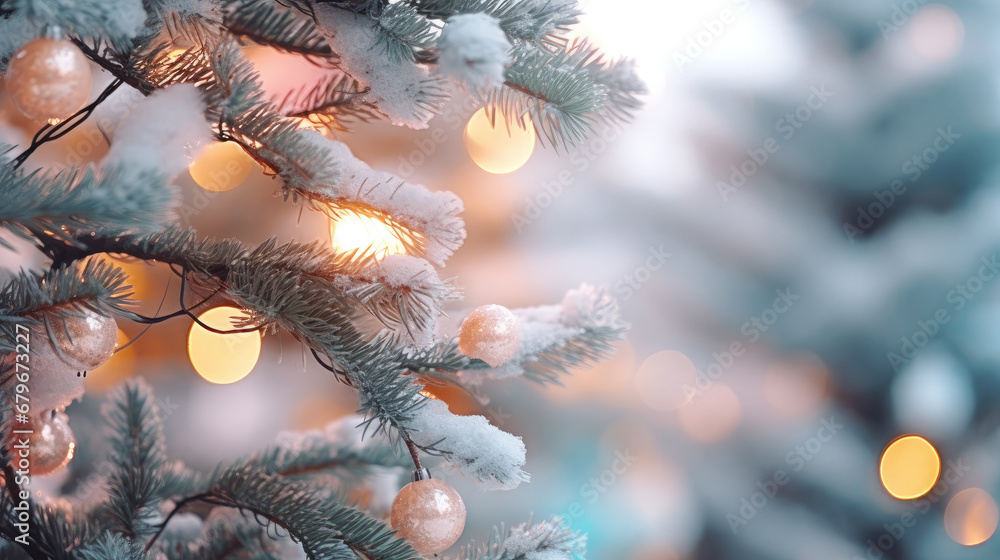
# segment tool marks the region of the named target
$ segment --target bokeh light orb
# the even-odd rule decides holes
[[[526,129],[512,123],[509,127],[503,122],[503,117],[497,113],[495,127],[485,109],[481,108],[471,117],[465,129],[464,137],[467,150],[470,156],[478,166],[489,173],[504,174],[514,172],[527,162],[535,148],[535,131],[529,120]]]
[[[239,145],[233,142],[217,142],[208,146],[189,166],[189,172],[194,181],[203,189],[213,192],[222,192],[230,190],[242,184],[249,176],[257,164]]]
[[[883,451],[879,467],[880,478],[885,489],[893,496],[900,499],[914,499],[922,496],[932,489],[938,479],[941,469],[941,461],[937,450],[927,439],[918,435],[905,435],[894,440]]]
[[[719,383],[713,383],[708,388],[700,390],[677,412],[682,428],[689,438],[698,443],[709,444],[721,442],[729,438],[738,427],[742,416],[742,406],[736,393],[729,386]]]
[[[676,410],[685,405],[695,392],[698,382],[698,373],[692,361],[682,352],[671,350],[654,353],[642,363],[637,372],[635,379],[635,388],[641,400],[652,409],[662,411]]]
[[[220,334],[206,329],[197,323],[191,325],[188,338],[188,350],[190,361],[200,376],[211,383],[220,384],[229,384],[241,380],[251,372],[258,360],[261,348],[261,336],[259,332]],[[199,316],[199,320],[210,327],[226,331],[235,329],[234,320],[243,316],[242,310],[229,306],[221,306],[206,311]]]
[[[969,488],[959,492],[949,501],[944,514],[944,526],[949,537],[957,543],[966,546],[975,546],[983,543],[995,534],[1000,518],[1000,511],[996,502],[989,493],[979,488]]]
[[[380,259],[392,254],[406,254],[406,249],[404,243],[397,235],[393,228],[376,218],[350,212],[341,212],[336,218],[330,220],[330,232],[332,249],[337,253],[346,253],[357,250],[357,258],[371,256]]]
[[[941,62],[953,58],[961,49],[964,42],[965,32],[964,25],[959,15],[949,6],[934,3],[926,5],[917,12],[906,27],[907,36],[912,49],[923,59],[933,62]]]

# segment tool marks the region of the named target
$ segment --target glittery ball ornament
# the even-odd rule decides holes
[[[502,365],[514,357],[519,347],[519,321],[513,313],[503,306],[492,304],[479,307],[472,311],[464,320],[459,331],[458,340],[459,349],[467,356],[482,360],[494,368]]]
[[[54,321],[52,327],[55,340],[64,360],[70,366],[86,372],[95,369],[110,359],[118,345],[118,330],[116,321],[111,317],[88,309],[82,312],[69,312],[62,317],[62,321]]]
[[[392,503],[390,517],[391,525],[399,537],[407,539],[417,552],[424,554],[436,554],[449,548],[459,539],[465,527],[466,509],[463,501],[454,488],[440,480],[431,478],[412,482],[402,488]]]
[[[27,424],[13,423],[13,430],[32,430],[32,434],[13,434],[15,446],[27,437],[28,459],[30,463],[29,472],[31,476],[42,476],[52,474],[64,468],[73,457],[76,444],[74,435],[68,424],[68,416],[62,412],[50,412],[42,414],[42,418],[31,418]],[[14,447],[16,456],[18,447]]]
[[[6,75],[7,90],[14,105],[21,113],[34,120],[66,119],[80,109],[87,102],[91,87],[91,69],[87,60],[79,49],[69,40],[39,38],[29,42],[16,52],[9,63]]]
[[[84,379],[77,368],[69,365],[58,356],[43,327],[39,329],[33,329],[29,334],[29,342],[31,353],[27,355],[28,361],[19,363],[28,366],[28,379],[26,383],[30,392],[31,410],[37,412],[56,410],[64,408],[85,394]],[[61,328],[61,324],[57,321],[52,324],[53,328]]]

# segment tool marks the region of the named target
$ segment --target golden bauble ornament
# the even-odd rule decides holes
[[[515,356],[520,346],[519,337],[519,320],[513,313],[503,306],[492,304],[476,308],[463,320],[458,337],[458,346],[461,352],[470,357],[482,360],[494,368],[502,365]]]
[[[14,106],[27,117],[37,120],[66,119],[83,107],[89,97],[91,86],[91,67],[82,52],[70,41],[61,39],[39,38],[29,42],[16,52],[9,63],[6,74],[7,90]]]
[[[43,476],[55,473],[64,468],[73,457],[75,450],[75,437],[68,424],[68,417],[64,412],[50,411],[42,414],[41,418],[29,417],[29,423],[13,423],[13,431],[32,431],[28,434],[12,433],[13,444],[12,449],[15,467],[23,457],[21,450],[27,449],[28,471],[31,476]],[[23,446],[26,440],[27,445]]]
[[[110,359],[118,345],[118,329],[116,321],[112,317],[87,309],[81,312],[71,310],[62,316],[62,321],[52,321],[52,330],[54,334],[54,341],[58,346],[63,360],[70,366],[82,371],[89,371],[95,369]]]
[[[412,482],[403,487],[392,503],[390,517],[392,528],[397,531],[397,536],[407,539],[416,551],[423,554],[436,554],[449,548],[459,539],[465,527],[466,509],[463,501],[455,489],[448,484],[440,480],[429,478]]]

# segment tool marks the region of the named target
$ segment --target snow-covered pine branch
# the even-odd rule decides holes
[[[496,19],[486,14],[458,14],[448,19],[438,41],[439,57],[439,73],[455,78],[470,88],[497,86],[503,83],[505,66],[510,62],[510,43]]]
[[[465,547],[454,560],[573,560],[582,559],[586,550],[587,536],[569,528],[561,517],[555,516],[534,525],[527,522],[512,527],[505,535],[502,527],[494,529],[488,541],[482,545]]]
[[[6,70],[6,64],[15,51],[28,41],[42,36],[47,28],[55,28],[72,32],[76,37],[107,41],[116,48],[127,49],[131,40],[142,32],[147,15],[142,0],[75,0],[69,3],[64,0],[14,0],[7,3],[13,12],[9,17],[0,18],[0,71]]]
[[[507,433],[492,425],[485,417],[477,415],[469,416],[456,415],[449,412],[447,404],[439,400],[429,399],[424,402],[411,413],[411,418],[405,426],[414,444],[430,449],[444,456],[446,460],[464,474],[477,480],[483,488],[490,490],[511,490],[530,480],[530,475],[521,469],[526,461],[526,450],[521,438]]]
[[[316,203],[325,204],[334,214],[343,209],[374,217],[397,230],[399,240],[410,249],[409,253],[422,256],[435,265],[440,267],[460,247],[465,238],[464,222],[459,216],[464,207],[460,199],[449,191],[431,191],[422,185],[410,183],[387,172],[374,170],[353,155],[346,144],[327,139],[315,131],[303,131],[316,146],[327,150],[340,167],[341,173],[336,181],[303,187],[299,192]]]
[[[326,4],[315,6],[318,25],[335,51],[341,54],[341,68],[355,78],[364,87],[369,89],[364,98],[392,123],[418,129],[426,128],[430,120],[447,97],[442,78],[433,75],[427,67],[397,53],[411,45],[399,45],[402,35],[389,34],[372,18]],[[389,9],[391,16],[406,7]]]
[[[118,169],[121,180],[127,183],[128,189],[118,189],[123,198],[135,196],[136,186],[147,172],[157,173],[169,178],[187,169],[191,161],[210,140],[210,128],[202,116],[205,108],[198,91],[192,85],[178,84],[155,92],[148,97],[141,99],[131,107],[128,114],[116,128],[111,147],[102,161],[102,168]],[[161,118],[163,114],[177,115],[169,119]]]
[[[617,301],[607,293],[606,288],[597,288],[585,284],[578,289],[569,291],[560,304],[511,310],[520,320],[520,347],[514,358],[500,367],[468,370],[463,378],[476,383],[484,376],[493,379],[501,379],[519,376],[541,383],[558,383],[559,376],[568,373],[571,368],[592,364],[613,354],[613,342],[622,339],[627,326],[620,318]]]

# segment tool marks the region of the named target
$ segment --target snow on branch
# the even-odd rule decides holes
[[[415,32],[403,25],[406,34],[399,31],[393,34],[380,27],[378,21],[364,14],[358,14],[325,4],[315,6],[317,22],[333,48],[342,58],[341,68],[358,80],[363,88],[370,88],[363,98],[394,124],[419,129],[426,128],[429,120],[447,98],[443,88],[444,82],[440,77],[432,74],[426,66],[414,63],[407,57],[399,58],[400,49],[421,46],[428,40],[421,31]],[[399,44],[403,40],[416,41],[417,45]],[[406,7],[389,9],[390,15]],[[397,53],[397,60],[386,54]]]
[[[116,129],[111,148],[103,160],[102,166],[121,168],[123,181],[136,181],[142,170],[152,169],[169,177],[186,170],[192,159],[210,140],[210,128],[202,116],[205,107],[196,88],[187,84],[178,84],[157,91],[136,103],[127,116]],[[168,114],[172,118],[162,118]]]
[[[502,379],[520,375],[539,383],[558,383],[558,377],[569,372],[570,368],[592,364],[613,354],[613,341],[621,339],[628,326],[620,319],[617,301],[602,288],[584,285],[567,293],[561,304],[511,310],[520,319],[520,347],[515,357],[504,365],[494,368],[468,370],[465,375],[472,380],[481,375],[494,379]]]
[[[484,86],[496,86],[502,84],[505,65],[510,62],[509,50],[511,46],[509,41],[496,19],[486,14],[457,14],[448,19],[438,41],[439,57],[439,73],[453,77],[473,89]]]
[[[107,40],[117,48],[126,49],[130,40],[142,31],[146,16],[142,0],[13,0],[10,4],[15,14],[10,18],[29,22],[31,27],[40,31],[47,27],[57,27],[78,37]]]
[[[425,399],[424,403],[413,411],[411,420],[405,425],[409,436],[416,445],[443,455],[449,463],[466,475],[474,478],[487,490],[510,490],[529,480],[530,476],[520,468],[526,463],[526,450],[521,438],[505,432],[494,426],[483,416],[462,416],[452,414],[443,400]]]
[[[538,44],[544,42],[556,42],[556,36],[566,31],[570,25],[576,23],[581,12],[577,7],[576,0],[411,0],[421,13],[432,19],[446,19],[459,14],[487,14],[497,19],[505,33],[513,39],[529,41]]]
[[[529,523],[523,523],[511,528],[508,534],[503,534],[502,528],[494,528],[489,540],[485,545],[464,547],[461,552],[454,560],[573,560],[582,559],[586,551],[587,536],[575,531],[568,527],[560,516],[554,516],[533,526]]]
[[[352,281],[348,293],[357,299],[376,318],[389,328],[403,327],[410,339],[422,346],[429,344],[433,341],[442,305],[445,301],[457,297],[454,288],[441,280],[433,267],[423,259],[406,255],[390,255],[374,264]]]
[[[327,148],[332,159],[340,165],[341,173],[336,182],[316,183],[302,189],[302,194],[314,202],[328,204],[335,217],[338,210],[346,209],[374,217],[396,230],[400,241],[410,249],[436,265],[442,267],[446,259],[463,243],[465,236],[464,222],[458,215],[463,209],[462,201],[453,193],[445,191],[432,192],[422,185],[408,183],[390,173],[374,170],[353,155],[345,144],[327,139],[315,131],[302,131],[308,134],[315,146]]]

